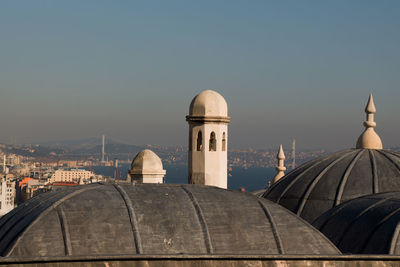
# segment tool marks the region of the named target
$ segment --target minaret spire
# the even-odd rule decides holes
[[[382,143],[380,138],[374,129],[376,127],[376,123],[374,120],[374,114],[376,113],[376,109],[374,103],[372,94],[370,94],[369,97],[368,102],[366,106],[365,111],[367,115],[366,117],[366,121],[364,123],[365,129],[358,139],[356,147],[358,149],[382,149]]]
[[[274,184],[275,183],[285,175],[284,170],[285,172],[286,168],[284,165],[285,156],[284,153],[282,145],[280,145],[279,150],[277,156],[278,161],[278,165],[276,167],[277,173],[273,180],[272,179],[272,184]]]

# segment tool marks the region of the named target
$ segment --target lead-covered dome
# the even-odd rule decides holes
[[[400,255],[400,191],[365,196],[346,202],[330,210],[319,217],[313,224],[318,229],[330,239],[343,253],[362,254],[383,254]]]
[[[265,192],[263,196],[268,199],[280,204],[303,218],[310,223],[323,213],[332,208],[348,200],[371,194],[396,190],[400,190],[400,154],[389,150],[361,149],[350,149],[328,155],[306,163],[293,170],[274,184]]]
[[[224,117],[228,117],[228,109],[227,104],[223,96],[216,92],[212,90],[204,90],[194,97],[190,105],[189,112],[189,116],[201,116]]]
[[[164,171],[161,159],[152,151],[148,149],[144,150],[140,151],[132,161],[130,173],[135,174],[152,174],[165,173],[165,169]]]
[[[153,255],[180,254],[193,255],[198,254],[243,255],[294,254],[336,254],[340,253],[332,243],[310,225],[278,205],[247,193],[236,192],[208,186],[192,185],[139,184],[135,185],[103,184],[91,184],[43,194],[23,204],[0,219],[0,255],[14,257],[97,255],[127,255],[138,254]]]
[[[372,94],[370,94],[365,110],[366,116],[366,121],[364,122],[365,130],[359,137],[356,145],[356,149],[350,149],[331,154],[306,163],[295,169],[270,187],[264,194],[264,197],[280,204],[303,218],[310,223],[323,213],[345,201],[371,194],[396,190],[400,190],[400,154],[389,150],[382,150],[382,143],[380,138],[375,131],[376,124],[374,118],[376,110],[373,100]]]

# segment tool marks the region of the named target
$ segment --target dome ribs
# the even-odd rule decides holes
[[[269,223],[271,226],[271,228],[279,254],[284,254],[285,252],[283,246],[282,241],[277,230],[276,224],[275,223],[270,213],[267,208],[262,201],[258,200],[258,202],[263,210]]]
[[[202,211],[198,202],[193,194],[186,186],[182,185],[181,187],[183,191],[187,194],[196,212],[196,214],[202,229],[204,240],[206,249],[208,254],[210,254],[214,253],[214,250],[212,245],[209,231]]]
[[[389,254],[394,255],[392,254],[396,254],[396,249],[399,238],[400,230],[400,224],[397,224],[396,228],[391,241],[389,252]]]
[[[377,168],[376,160],[374,150],[372,150],[368,149],[369,153],[371,165],[372,171],[372,177],[373,181],[372,182],[373,188],[373,192],[374,194],[379,193],[379,184]]]
[[[304,193],[298,205],[296,214],[299,216],[300,216],[303,210],[307,200],[309,196],[322,177],[326,174],[327,171],[333,167],[333,166],[344,158],[354,152],[352,151],[347,152],[349,153],[345,153],[341,156],[332,162],[327,166],[319,173],[317,177],[315,177]]]
[[[25,232],[35,225],[41,218],[45,216],[59,205],[64,201],[77,195],[83,192],[89,190],[93,190],[99,186],[94,186],[80,189],[75,191],[71,191],[67,189],[65,190],[60,190],[60,193],[55,197],[56,201],[52,202],[40,199],[40,204],[34,208],[32,213],[38,214],[38,216],[31,221],[27,221],[30,219],[25,219],[29,216],[23,218],[20,222],[14,225],[14,227],[19,227],[22,223],[23,230],[19,231],[23,234],[16,235],[18,238],[10,248],[7,253],[8,257],[15,247],[23,237]],[[57,199],[58,195],[61,197]]]
[[[315,162],[308,167],[298,175],[295,177],[293,179],[290,183],[282,192],[276,202],[276,203],[280,203],[280,201],[285,195],[288,190],[303,176],[307,174],[307,173],[318,165],[330,159],[335,157],[336,155],[341,153],[342,151],[338,152],[337,152],[331,155],[329,155],[321,159],[317,158],[318,159],[312,160]],[[276,186],[278,186],[280,182],[281,182],[286,178],[284,177],[289,177],[289,173],[277,182]],[[269,189],[266,193],[269,193],[270,191]],[[266,198],[267,194],[265,194],[264,198],[265,196]],[[274,188],[275,187],[271,188],[274,189]],[[351,152],[350,150],[349,153]]]
[[[328,211],[319,217],[312,225],[326,236],[340,249],[342,253],[361,254],[399,254],[399,243],[398,245],[400,230],[400,191],[387,192],[369,195],[350,200]]]
[[[262,196],[285,207],[310,223],[316,221],[316,218],[320,216],[329,209],[349,200],[363,196],[396,190],[400,189],[400,153],[392,151],[371,149],[348,149],[324,156],[315,161],[313,160],[303,164],[290,173],[286,175],[275,184],[270,187]],[[323,221],[317,223],[322,226]]]
[[[393,160],[391,156],[388,155],[396,155],[392,153],[384,153],[381,151],[377,150],[377,151],[390,161],[392,163],[394,164],[392,165],[395,165],[400,175],[400,167],[398,163]],[[386,150],[385,152],[387,152]]]
[[[338,239],[338,243],[337,241],[338,247],[339,247],[343,240],[346,235],[351,228],[360,218],[366,214],[375,207],[384,203],[392,199],[393,198],[389,198],[387,199],[383,199],[371,205],[365,209],[363,210],[355,217],[348,223],[340,237]],[[322,230],[322,229],[323,228],[319,229]]]
[[[322,231],[329,223],[333,218],[334,220],[334,215],[336,215],[338,213],[348,205],[352,203],[348,201],[340,205],[340,207],[335,207],[335,208],[332,212],[330,217],[329,217],[323,221],[321,225],[318,225],[321,223],[321,219],[322,215],[321,216],[316,218],[311,224],[315,227],[320,231],[322,232]]]
[[[3,225],[7,224],[8,221],[15,219],[15,216],[21,211],[22,213],[24,209],[30,210],[41,204],[44,201],[49,200],[53,197],[57,197],[57,193],[53,192],[54,193],[49,193],[47,194],[42,198],[35,197],[25,202],[2,217],[0,221],[0,241],[2,236],[2,231],[1,227],[3,227]],[[35,203],[39,203],[34,207],[26,207],[29,205]],[[59,195],[62,192],[58,192]]]
[[[319,254],[341,254],[323,235],[312,228],[302,220],[279,205],[249,194],[200,185],[174,185],[146,184],[136,185],[107,183],[103,185],[85,185],[72,187],[59,191],[45,193],[27,205],[15,215],[19,220],[12,219],[0,227],[0,231],[10,228],[1,245],[7,249],[3,256],[14,257],[55,257],[70,260],[83,256],[95,257],[99,256],[128,257],[150,256],[155,259],[160,257],[164,259],[174,255],[255,255]],[[135,240],[132,224],[140,234],[140,239]],[[52,198],[47,195],[60,194]]]
[[[138,225],[136,216],[134,210],[133,206],[132,201],[124,189],[120,185],[113,183],[114,188],[117,190],[124,202],[126,206],[128,213],[134,240],[137,254],[141,254],[143,253],[142,244],[139,231],[137,225]]]
[[[277,203],[279,203],[282,198],[291,187],[306,173],[311,169],[313,168],[321,162],[319,161],[317,161],[317,162],[313,164],[309,167],[303,172],[292,180],[289,185],[285,188],[278,198],[276,202]],[[280,179],[281,182],[284,179]]]
[[[384,150],[384,152],[394,156],[396,157],[400,157],[400,153],[394,151],[388,150]]]
[[[363,252],[368,244],[368,242],[373,236],[376,231],[387,221],[393,216],[398,213],[400,212],[400,208],[398,208],[383,218],[370,233],[366,239],[366,240],[363,245],[359,252]]]
[[[282,179],[280,179],[275,183],[271,184],[271,185],[268,189],[263,195],[264,199],[267,193],[272,191],[276,188],[280,186],[279,185],[282,181]],[[318,158],[311,160],[310,161],[305,163],[305,165],[307,164],[306,168],[305,166],[305,171],[308,171],[311,166],[315,166],[315,163],[320,162],[320,159]],[[283,177],[281,178],[288,177],[289,177],[299,169],[297,168],[295,168],[291,170]],[[291,183],[287,186],[289,187],[293,184]]]
[[[341,199],[343,195],[344,188],[351,172],[359,158],[361,157],[364,151],[365,150],[360,150],[354,157],[351,162],[346,169],[346,170],[340,181],[339,185],[335,198],[334,202],[334,206],[336,206],[340,204],[341,203]]]
[[[273,191],[274,189],[278,188],[281,183],[283,179],[279,179],[277,182],[272,184],[265,192],[262,197],[266,198],[267,192],[269,193]],[[306,172],[311,166],[315,166],[315,163],[318,162],[318,159],[314,159],[309,162],[309,166],[306,168]],[[283,177],[282,178],[286,177],[290,177],[297,169],[296,168],[292,170]],[[289,189],[295,181],[292,181],[287,187],[287,189]],[[279,198],[278,198],[277,202],[278,204],[280,199],[283,194],[283,192]]]
[[[31,205],[26,206],[25,204],[21,209],[21,211],[17,213],[13,213],[11,217],[7,218],[7,222],[10,222],[0,228],[0,255],[5,256],[11,251],[10,246],[15,243],[19,240],[21,235],[26,229],[25,227],[21,227],[19,230],[15,230],[24,222],[21,221],[27,220],[29,216],[32,221],[38,219],[31,215],[31,214],[42,207],[47,201],[51,201],[60,197],[64,196],[65,192],[60,191],[55,193],[50,193],[46,196],[42,198],[36,198],[31,201],[27,201],[35,206],[32,207]],[[14,231],[20,232],[16,235]],[[10,234],[13,233],[13,236]]]
[[[65,213],[62,207],[63,206],[60,206],[56,209],[61,228],[63,239],[65,250],[65,256],[70,256],[72,253],[72,247],[70,234],[68,222],[67,222]]]

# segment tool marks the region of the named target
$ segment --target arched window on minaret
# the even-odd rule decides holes
[[[210,135],[209,146],[209,151],[216,151],[216,140],[217,142],[215,135],[214,131],[213,133],[212,131]]]
[[[225,131],[222,136],[222,151],[226,151],[226,136]]]
[[[203,143],[202,145],[203,142],[202,141],[203,137],[202,139],[202,133],[203,132],[199,131],[197,137],[197,149],[195,150],[200,151],[202,150]]]

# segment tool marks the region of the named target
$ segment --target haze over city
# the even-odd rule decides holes
[[[357,138],[363,130],[364,109],[369,93],[373,92],[376,108],[376,129],[385,147],[397,146],[400,133],[398,102],[400,98],[400,53],[399,17],[400,5],[399,1],[284,1],[134,1],[130,2],[92,1],[2,1],[0,7],[0,143],[9,143],[12,136],[20,143],[29,143],[99,137],[103,134],[133,144],[187,145],[188,127],[185,120],[191,99],[203,89],[214,89],[226,98],[232,119],[229,128],[229,148],[264,148],[277,147],[281,142],[289,148],[292,138],[296,138],[298,148],[320,148],[336,150],[355,146]]]

